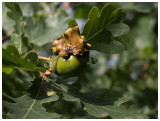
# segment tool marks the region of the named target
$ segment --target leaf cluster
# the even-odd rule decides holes
[[[67,15],[67,10],[61,8],[63,4],[59,3],[37,3],[35,8],[34,3],[11,3],[3,3],[3,36],[6,36],[8,31],[13,30],[8,41],[3,42],[2,55],[3,93],[3,100],[2,104],[3,108],[3,118],[33,119],[64,118],[113,118],[117,119],[134,118],[149,118],[146,114],[151,115],[157,111],[156,107],[156,103],[152,100],[147,100],[147,94],[151,95],[154,100],[157,100],[156,93],[158,89],[156,83],[158,70],[156,66],[157,56],[156,49],[153,42],[156,38],[156,36],[153,32],[154,26],[156,23],[151,16],[143,17],[135,24],[136,19],[132,24],[127,18],[125,10],[132,11],[132,10],[145,13],[151,11],[151,9],[136,7],[136,5],[130,5],[134,8],[130,9],[126,6],[119,3],[116,4],[112,3],[98,3],[96,4],[92,3],[92,9],[88,12],[87,16],[79,14],[83,11],[79,11],[79,7],[84,4],[84,10],[87,10],[91,7],[84,3],[77,3],[77,13],[75,13],[75,18],[85,18],[86,22],[81,33],[85,38],[88,43],[92,44],[92,49],[90,53],[89,63],[85,71],[76,77],[66,78],[53,74],[48,78],[43,78],[41,74],[46,71],[46,63],[38,59],[38,55],[43,55],[48,56],[53,39],[59,39],[60,35],[68,28],[74,27],[80,24],[76,19],[69,19]],[[143,66],[144,62],[149,62],[151,70],[142,72],[140,66]],[[146,112],[142,112],[141,107],[148,104],[149,104],[155,108],[148,108],[155,111]],[[134,83],[131,77],[132,72],[136,72],[139,77],[138,77]],[[145,83],[140,76],[146,74],[148,77]],[[109,63],[111,59],[113,64],[113,62],[117,61],[117,65],[113,67]],[[130,30],[128,23],[133,27],[130,32]],[[121,54],[113,55],[123,51]],[[126,47],[129,51],[124,51]],[[70,5],[75,5],[75,2]],[[133,42],[135,46],[133,47]]]

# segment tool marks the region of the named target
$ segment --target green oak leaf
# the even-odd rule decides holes
[[[13,68],[9,66],[5,65],[2,64],[2,72],[7,73],[5,74],[10,74],[13,70]]]
[[[22,56],[23,55],[31,50],[32,50],[33,46],[34,45],[28,42],[28,38],[23,36],[18,35],[20,34],[14,33],[11,35],[11,40],[13,41],[15,46],[18,48],[19,52],[19,54],[20,52]]]
[[[24,95],[18,98],[14,98],[9,96],[5,94],[2,96],[4,96],[13,101],[14,103],[4,100],[3,99],[3,103],[2,101],[4,107],[8,108],[11,112],[7,113],[7,118],[16,119],[37,119],[56,118],[60,118],[58,117],[62,116],[56,113],[50,113],[46,111],[46,109],[41,105],[44,103],[50,102],[58,100],[58,95],[54,94],[50,96],[45,95],[45,90],[46,86],[44,82],[45,81],[41,79],[43,78],[37,78],[33,81],[33,85],[29,89],[31,93],[29,94]]]
[[[7,2],[5,3],[6,7],[11,11],[7,12],[8,17],[10,17],[14,22],[14,27],[15,31],[12,33],[11,38],[11,39],[16,47],[19,49],[19,53],[23,55],[27,52],[31,50],[32,49],[32,45],[29,43],[28,42],[28,38],[26,37],[24,37],[24,27],[23,18],[24,18],[20,7],[19,4],[14,2],[15,3],[9,2],[11,3]]]
[[[90,12],[86,23],[83,30],[82,35],[84,35],[86,40],[93,45],[92,49],[95,50],[105,53],[110,53],[108,54],[115,53],[125,50],[124,49],[126,48],[121,43],[115,40],[114,41],[114,37],[120,36],[125,34],[128,33],[129,29],[129,27],[125,24],[121,23],[124,18],[126,14],[122,9],[118,8],[111,4],[108,4],[104,6],[100,12],[99,13],[99,9],[97,7],[93,7]]]
[[[117,24],[113,24],[109,25],[107,29],[111,32],[113,37],[117,37],[128,33],[130,29],[129,30],[129,26],[123,23],[115,23]]]
[[[90,11],[90,12],[88,16],[89,19],[93,19],[99,16],[99,10],[95,5]]]
[[[14,25],[16,33],[18,33],[20,36],[23,32],[24,27],[23,22],[23,17],[22,12],[19,6],[16,2],[5,2],[6,7],[11,10],[6,14],[15,22],[15,25]]]
[[[140,119],[147,118],[145,115],[141,114],[142,113],[138,110],[132,109],[129,110],[128,108],[127,110],[123,108],[111,105],[101,105],[103,106],[90,103],[84,102],[83,103],[85,107],[84,109],[90,114],[96,117],[102,118],[108,116],[108,115],[115,119],[132,119],[136,118]]]
[[[20,56],[19,52],[18,52],[17,48],[12,45],[8,45],[6,49],[3,48],[2,51],[2,57],[3,61],[2,61],[4,65],[11,66],[9,67],[16,68],[14,67],[19,68],[21,68],[25,70],[32,71],[40,71],[45,72],[45,69],[40,67],[36,67],[38,59],[38,57],[36,53],[34,52],[28,52],[25,56],[24,58]]]
[[[14,21],[7,15],[7,13],[9,9],[5,6],[4,1],[2,4],[2,23],[3,27],[2,27],[7,33],[10,29],[11,31],[11,29],[14,25]]]
[[[120,105],[125,102],[129,100],[127,97],[119,98],[112,98],[108,99],[104,98],[108,93],[108,90],[106,89],[95,89],[85,93],[82,93],[77,90],[70,87],[69,85],[65,84],[60,84],[56,83],[53,79],[49,79],[49,80],[52,84],[53,87],[57,89],[63,93],[63,99],[67,101],[80,101],[84,106],[84,110],[88,112],[90,114],[96,117],[100,118],[104,118],[108,116],[109,116],[112,118],[122,119],[123,118],[147,118],[147,116],[143,115],[139,110],[135,109],[126,109],[121,107]]]

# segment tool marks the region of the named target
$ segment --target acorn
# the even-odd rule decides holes
[[[60,75],[78,75],[78,73],[80,73],[86,65],[88,60],[88,58],[87,57],[83,57],[79,56],[71,55],[66,58],[67,57],[63,57],[58,55],[59,56],[52,56],[50,59],[50,70],[52,70],[55,74]]]
[[[50,70],[52,70],[55,74],[60,75],[75,75],[81,72],[86,65],[89,57],[89,48],[91,48],[91,44],[87,43],[85,40],[84,36],[81,36],[79,31],[79,27],[77,25],[76,27],[70,28],[67,30],[66,30],[64,34],[61,34],[61,39],[59,40],[54,40],[53,42],[53,46],[51,50],[53,51],[53,55],[54,56],[50,57]]]

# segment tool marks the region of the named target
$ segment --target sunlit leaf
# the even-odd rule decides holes
[[[123,10],[119,8],[115,8],[112,4],[108,4],[104,6],[99,15],[99,11],[97,7],[93,7],[90,12],[89,15],[88,19],[83,30],[82,35],[84,35],[86,40],[93,45],[93,47],[92,49],[105,53],[116,53],[121,51],[124,50],[124,45],[119,42],[116,41],[112,42],[113,40],[111,39],[115,36],[119,36],[125,34],[129,31],[129,27],[121,22],[125,16],[126,15],[124,11]],[[122,45],[116,47],[116,44],[111,48],[109,47],[111,43],[119,43],[118,45]],[[114,50],[119,49],[116,51]]]
[[[10,74],[12,72],[13,68],[9,66],[5,65],[2,65],[2,72],[7,73],[5,74]]]

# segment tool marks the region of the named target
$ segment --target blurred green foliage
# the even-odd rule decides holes
[[[127,96],[129,101],[122,104],[122,107],[126,108],[141,109],[143,114],[147,115],[151,118],[158,118],[158,3],[139,3],[130,2],[128,3],[114,3],[114,5],[123,8],[127,13],[126,17],[124,21],[130,28],[130,32],[115,39],[124,44],[126,49],[122,52],[117,54],[106,54],[95,51],[91,51],[98,57],[98,62],[95,64],[88,64],[88,65],[84,72],[79,75],[78,81],[73,83],[72,87],[78,89],[83,93],[87,92],[93,89],[99,89],[104,88],[108,90],[108,94],[104,98],[123,97]],[[18,3],[22,11],[24,22],[24,33],[30,37],[28,43],[32,45],[37,54],[41,56],[48,56],[52,55],[50,50],[52,41],[54,39],[58,39],[60,34],[64,32],[67,28],[67,23],[70,18],[75,19],[80,27],[83,28],[86,20],[87,20],[89,12],[93,6],[97,6],[101,10],[106,3],[77,3]],[[29,72],[16,67],[16,69],[8,68],[5,64],[4,68],[11,71],[4,71],[2,79],[2,93],[10,96],[16,98],[26,94],[26,89],[30,88],[33,78],[32,74]],[[61,118],[97,118],[81,110],[81,105],[84,106],[81,102],[68,102],[59,97],[58,102],[48,102],[43,104],[47,111],[48,112],[57,113],[63,115]],[[25,38],[19,33],[14,31],[14,36],[9,37],[13,27],[14,23],[7,15],[8,8],[3,3],[2,24],[2,39],[4,49],[9,44],[15,44],[10,40],[14,40],[14,37]],[[4,107],[2,117],[6,118],[7,113],[11,111]],[[39,61],[38,66],[40,67],[44,67],[45,61]],[[8,96],[3,96],[3,100],[11,101],[11,100]],[[55,93],[55,90],[46,90],[50,93]],[[16,25],[22,29],[23,29],[22,24]],[[19,17],[13,19],[23,19],[18,15]],[[70,100],[75,99],[69,96],[68,96]],[[107,114],[105,118],[111,118]],[[53,74],[53,79],[57,76]],[[48,36],[49,33],[53,36]],[[34,73],[35,77],[38,74]],[[25,24],[30,23],[29,26]]]

